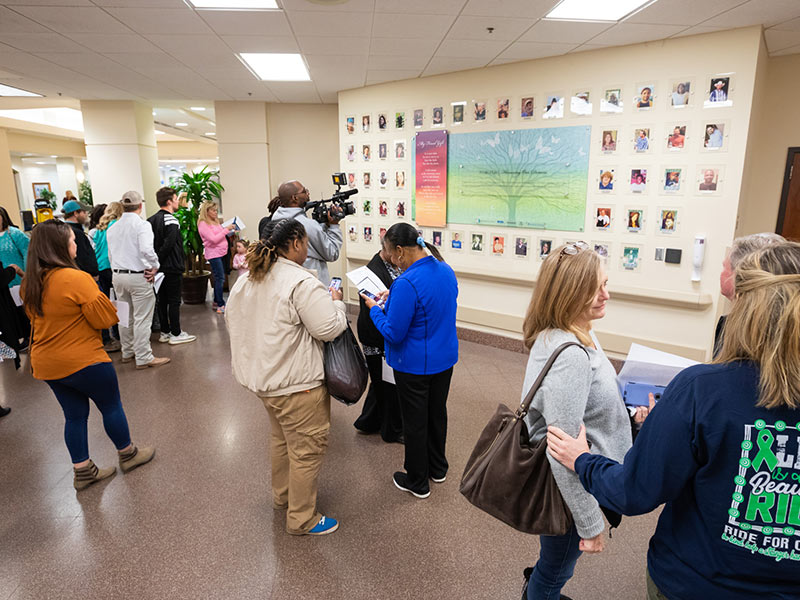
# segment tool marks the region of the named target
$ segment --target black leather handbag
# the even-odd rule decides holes
[[[336,399],[347,405],[353,405],[360,399],[367,387],[369,373],[363,353],[349,325],[334,341],[324,343],[324,354],[323,359],[326,384],[329,394]]]

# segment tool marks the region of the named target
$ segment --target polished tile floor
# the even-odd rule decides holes
[[[352,425],[361,407],[334,403],[330,446],[320,478],[320,509],[341,521],[340,531],[322,538],[292,537],[284,532],[284,513],[272,510],[269,479],[268,420],[262,403],[232,380],[228,341],[223,318],[200,306],[184,306],[184,329],[199,336],[198,342],[180,346],[154,344],[156,354],[172,357],[170,365],[142,372],[114,357],[134,442],[158,447],[154,463],[76,494],[72,487],[71,465],[63,441],[63,415],[47,385],[31,379],[26,361],[18,372],[9,361],[0,365],[0,403],[14,408],[12,414],[0,420],[0,599],[250,599],[405,599],[452,598],[517,600],[524,568],[536,561],[538,538],[518,533],[471,507],[458,493],[458,480],[473,444],[498,402],[517,403],[526,356],[463,341],[450,395],[448,452],[452,468],[446,483],[434,486],[430,498],[420,501],[395,489],[390,474],[402,466],[402,446],[384,444],[377,436],[357,435]],[[565,592],[574,598],[627,600],[644,598],[647,541],[655,525],[655,515],[626,519],[601,556],[583,556]],[[114,464],[117,453],[104,434],[97,410],[90,416],[90,446],[93,459],[100,465]]]

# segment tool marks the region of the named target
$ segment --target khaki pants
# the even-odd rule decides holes
[[[122,355],[125,359],[135,355],[135,360],[137,365],[149,364],[154,359],[151,347],[150,340],[154,309],[156,304],[156,298],[152,283],[146,281],[142,273],[113,273],[113,285],[118,299],[129,304],[129,327],[119,326]]]
[[[323,457],[327,449],[330,424],[330,398],[324,385],[313,389],[284,396],[261,398],[270,417],[271,429],[270,448],[274,507],[288,507],[286,527],[289,534],[304,535],[317,524],[323,515],[317,511],[317,480]]]
[[[647,600],[669,600],[658,588],[652,579],[648,570],[646,575],[647,593]]]

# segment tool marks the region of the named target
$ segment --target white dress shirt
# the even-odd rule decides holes
[[[107,233],[108,254],[112,270],[120,269],[134,271],[143,271],[149,269],[159,269],[159,263],[157,255],[154,249],[154,235],[151,225],[137,214],[132,212],[123,214],[118,221],[108,228]]]

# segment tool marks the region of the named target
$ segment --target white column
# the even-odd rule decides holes
[[[226,219],[238,216],[243,219],[247,227],[245,238],[252,240],[258,239],[257,226],[260,219],[266,215],[270,196],[269,152],[266,103],[255,102],[215,101],[215,114],[220,170],[220,180],[225,190],[222,196],[222,210]]]
[[[136,190],[144,195],[148,215],[158,210],[154,195],[160,186],[160,178],[158,168],[158,157],[151,106],[132,101],[81,101],[87,157],[91,173],[94,203],[105,203],[118,200],[127,190]]]

